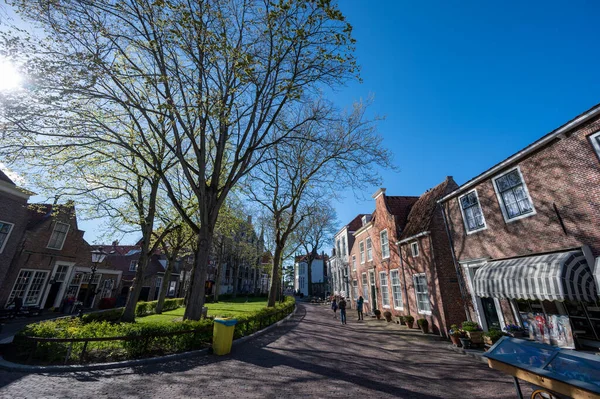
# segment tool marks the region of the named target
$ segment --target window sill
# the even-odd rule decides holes
[[[390,257],[390,255],[382,257],[382,260],[389,259]]]
[[[394,307],[394,310],[401,311],[403,311],[403,307]]]
[[[390,306],[388,305],[383,305],[382,308],[386,309],[390,309]]]
[[[503,212],[504,219],[506,224],[507,224],[523,219],[536,215],[537,213],[534,209],[532,212],[528,213],[518,216],[508,219]]]
[[[418,314],[429,315],[433,314],[432,313],[431,311],[424,311],[418,310]]]
[[[469,231],[468,230],[466,234],[469,235],[477,233],[482,231],[487,230],[487,226],[485,226],[483,227],[475,230]]]

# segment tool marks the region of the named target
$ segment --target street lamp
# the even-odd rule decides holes
[[[91,287],[93,281],[99,264],[103,262],[106,256],[106,254],[101,246],[91,252],[92,258],[91,273],[90,278],[88,282],[88,286],[85,297],[84,302],[84,306],[86,306],[90,295]]]

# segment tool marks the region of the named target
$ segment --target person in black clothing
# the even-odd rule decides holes
[[[14,298],[8,306],[9,306],[12,304],[14,304],[13,312],[13,316],[11,317],[16,317],[20,312],[22,308],[23,304],[23,299],[19,296],[18,296]]]
[[[346,324],[346,302],[344,298],[341,298],[338,304],[338,306],[340,310],[340,317],[342,324]]]

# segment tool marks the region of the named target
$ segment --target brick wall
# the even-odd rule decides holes
[[[518,164],[531,197],[536,214],[527,218],[505,223],[491,179],[487,179],[474,187],[477,191],[487,226],[486,230],[466,235],[457,197],[451,199],[445,202],[457,257],[460,261],[487,257],[496,258],[508,257],[543,252],[584,245],[589,245],[595,257],[600,256],[600,172],[600,162],[591,145],[588,136],[600,130],[600,121],[596,118],[560,140],[558,139],[524,158]],[[555,206],[567,229],[565,234],[554,206]],[[497,176],[517,165],[513,163],[495,176]]]
[[[0,192],[0,221],[10,223],[14,225],[4,247],[3,251],[0,254],[0,287],[2,287],[11,265],[14,255],[18,251],[27,223],[27,200],[4,192]]]

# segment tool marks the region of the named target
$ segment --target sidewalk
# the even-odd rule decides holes
[[[0,333],[0,344],[6,344],[12,342],[14,335],[22,329],[27,325],[33,323],[39,322],[41,321],[54,319],[62,317],[66,317],[69,316],[61,313],[47,312],[41,312],[43,313],[37,316],[27,317],[19,317],[14,319],[8,320],[2,323],[2,330]]]

